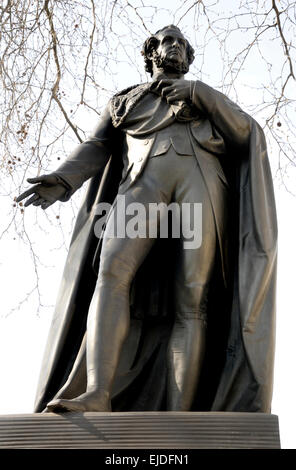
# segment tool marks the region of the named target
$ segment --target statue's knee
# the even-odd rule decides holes
[[[202,324],[203,325],[205,325],[207,321],[207,314],[205,310],[203,309],[197,308],[194,310],[181,310],[181,309],[176,312],[175,319],[176,322],[185,325],[183,324],[188,324],[192,322],[198,322]]]
[[[101,264],[98,277],[98,282],[101,286],[103,284],[120,286],[125,287],[129,287],[132,277],[132,271],[127,264],[127,263],[118,257],[109,257],[108,259],[104,260]]]
[[[194,318],[202,318],[206,315],[208,304],[208,285],[199,283],[191,283],[187,284],[183,284],[182,288],[178,289],[177,293],[176,302],[176,310],[180,316]]]

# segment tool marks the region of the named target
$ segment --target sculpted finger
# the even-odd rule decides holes
[[[165,86],[166,85],[170,86],[171,85],[174,83],[174,80],[170,79],[164,79],[160,80],[160,81],[158,86],[161,87]]]
[[[16,202],[20,202],[21,201],[25,198],[36,192],[36,187],[33,187],[23,193],[19,196],[18,197],[16,200]]]
[[[169,86],[167,86],[162,89],[161,94],[162,97],[166,97],[169,94],[176,91],[175,90],[175,89],[173,85]]]
[[[32,184],[39,183],[43,182],[44,180],[45,178],[46,180],[46,175],[40,175],[42,176],[32,178],[28,178],[27,181]]]
[[[34,203],[33,201],[33,205],[36,206],[40,206],[45,200],[43,198],[39,197]]]
[[[174,89],[168,94],[165,97],[168,103],[169,102],[176,101],[180,100],[180,101],[185,99],[184,95],[183,95],[182,91],[179,91]]]
[[[33,203],[39,199],[39,196],[40,195],[36,194],[33,196],[25,202],[24,207],[26,207]]]
[[[175,94],[173,94],[168,96],[167,95],[166,99],[169,104],[175,102],[175,101],[179,101],[181,99]]]
[[[50,206],[53,204],[53,203],[49,201],[46,201],[42,203],[41,206],[42,209],[45,210]]]
[[[174,83],[173,82],[172,80],[160,80],[158,84],[155,86],[155,90],[159,92],[161,92],[162,88],[166,86],[170,86]]]

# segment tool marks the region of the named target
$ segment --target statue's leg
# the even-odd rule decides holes
[[[175,289],[176,298],[175,305],[175,321],[168,349],[168,382],[167,409],[173,411],[190,411],[197,387],[202,366],[205,349],[207,298],[209,286],[214,266],[216,250],[216,229],[211,205],[206,188],[198,169],[196,175],[193,170],[194,181],[186,180],[187,186],[182,185],[179,194],[183,195],[180,202],[202,202],[202,227],[198,220],[194,220],[198,225],[194,227],[195,233],[202,228],[202,241],[201,246],[194,249],[184,246],[185,237],[183,236],[177,262]],[[193,221],[191,220],[191,229]]]
[[[69,400],[61,398],[53,401],[47,405],[48,410],[57,412],[70,411],[111,411],[110,398],[111,390],[123,343],[128,333],[130,318],[129,303],[130,285],[139,267],[155,242],[155,238],[130,238],[129,234],[123,238],[114,237],[111,216],[107,224],[102,247],[99,273],[95,290],[89,310],[87,324],[87,389],[85,393],[76,398]],[[148,228],[148,219],[149,215],[148,202],[158,202],[163,192],[147,186],[142,182],[138,190],[133,185],[133,192],[127,193],[125,201],[126,207],[131,203],[142,203],[143,215],[139,223],[143,225],[143,230]],[[149,227],[159,223],[156,216],[153,220],[150,216],[149,221]],[[133,198],[136,191],[137,201]]]

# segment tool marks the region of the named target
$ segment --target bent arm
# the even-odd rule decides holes
[[[200,81],[196,81],[193,86],[191,100],[196,107],[209,117],[209,119],[215,126],[226,140],[233,145],[247,145],[249,140],[252,118],[242,110],[242,109],[223,94]]]
[[[68,200],[77,189],[79,189],[84,182],[93,176],[103,171],[107,163],[112,152],[112,136],[114,138],[114,129],[109,110],[108,105],[101,117],[100,121],[94,131],[86,141],[76,147],[76,148],[65,161],[52,173],[61,180],[69,189],[64,197],[64,201]]]

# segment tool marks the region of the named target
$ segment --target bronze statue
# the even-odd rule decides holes
[[[165,410],[178,411],[201,410],[270,412],[274,347],[274,302],[276,253],[276,217],[272,183],[263,132],[257,123],[224,95],[198,80],[185,81],[184,76],[194,58],[194,51],[179,29],[170,24],[145,41],[143,52],[147,70],[152,76],[151,82],[133,86],[115,95],[110,101],[91,137],[79,146],[54,173],[27,180],[37,184],[20,196],[19,201],[33,194],[25,204],[40,205],[44,210],[57,200],[66,201],[87,179],[92,178],[76,223],[43,364],[36,403],[36,411],[100,411],[119,410],[142,411]],[[126,205],[140,202],[146,209],[149,204],[202,203],[202,244],[198,247],[186,249],[184,237],[164,239],[146,236],[133,238],[112,236],[110,213],[100,244],[93,232],[99,218],[96,208],[103,200],[112,203],[112,215],[118,210],[118,196],[124,196]],[[140,222],[158,232],[161,216],[145,216]]]

